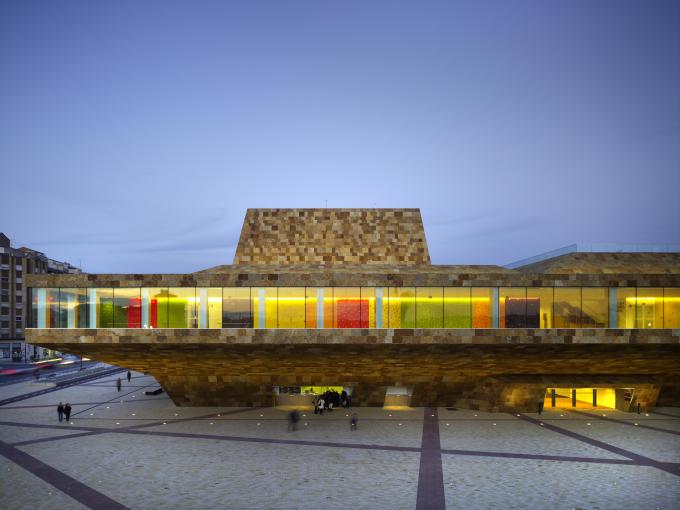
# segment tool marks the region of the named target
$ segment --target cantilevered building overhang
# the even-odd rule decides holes
[[[178,405],[272,405],[276,390],[339,385],[351,391],[354,405],[383,405],[388,388],[407,388],[411,406],[433,405],[490,410],[533,410],[548,388],[607,388],[616,392],[616,407],[625,410],[680,403],[680,253],[575,253],[510,270],[497,266],[432,266],[420,214],[418,209],[249,209],[246,215],[233,264],[188,274],[138,274],[28,275],[32,306],[28,342],[153,374]]]

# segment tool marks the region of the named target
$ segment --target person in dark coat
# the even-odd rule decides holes
[[[66,404],[64,407],[64,412],[65,418],[67,422],[70,421],[71,409],[72,409],[70,403],[66,403]]]
[[[121,390],[122,382],[120,378],[118,378],[116,382],[117,391],[120,392]]]
[[[127,378],[128,384],[131,380],[131,373],[128,369],[127,374]]]
[[[351,431],[355,431],[357,430],[358,422],[358,415],[355,413],[353,413],[353,414],[350,421],[350,429]]]
[[[57,409],[58,417],[58,421],[61,422],[63,421],[64,407],[61,401],[58,405]]]

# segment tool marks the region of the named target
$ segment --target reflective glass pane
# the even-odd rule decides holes
[[[274,287],[267,287],[263,288],[251,288],[251,305],[254,321],[254,328],[278,328],[278,303],[277,301],[278,289]]]
[[[416,328],[443,328],[443,287],[416,287]]]
[[[214,329],[222,327],[222,288],[206,288],[202,287],[196,289],[197,295],[197,303],[198,307],[197,312],[199,328],[209,328]]]
[[[196,289],[192,287],[177,287],[168,289],[168,328],[194,328],[196,325]]]
[[[492,328],[492,288],[487,288],[473,287],[471,290],[472,312],[472,328]]]
[[[305,328],[305,287],[280,287],[278,290],[278,328]]]
[[[592,288],[584,287],[582,290],[582,306],[581,327],[586,328],[604,328],[609,326],[609,288]]]
[[[84,328],[88,327],[88,320],[87,293],[87,289],[81,288],[62,288],[60,291],[60,327],[65,328]]]
[[[169,292],[167,288],[144,288],[142,291],[142,319],[143,327],[158,328],[168,328],[168,300]]]
[[[141,292],[139,288],[115,288],[114,293],[113,307],[114,315],[114,327],[121,328],[137,328],[141,327]]]
[[[664,328],[680,328],[680,288],[664,288]]]
[[[361,301],[360,314],[361,314],[360,321],[361,319],[360,327],[365,328],[376,328],[376,291],[375,287],[361,287]]]
[[[663,289],[659,288],[638,288],[636,302],[637,306],[636,313],[636,328],[663,328]]]
[[[96,304],[97,328],[114,328],[114,313],[113,290],[112,288],[96,288]]]
[[[581,315],[581,288],[556,287],[554,290],[554,306],[555,328],[579,328],[581,323],[580,319]]]
[[[30,327],[35,328],[45,328],[45,305],[46,293],[44,288],[30,288],[31,296],[31,316]]]
[[[323,297],[319,295],[320,289],[315,287],[305,287],[305,328],[315,328],[322,327],[322,319],[320,325],[317,321],[323,317],[323,311],[319,310],[319,302],[323,303]],[[318,316],[320,312],[321,317]]]
[[[46,291],[46,328],[59,328],[59,288],[48,288]]]
[[[222,307],[222,328],[253,328],[253,314],[251,306],[251,289],[247,287],[243,288],[239,287],[227,287],[222,289],[223,298]],[[265,327],[264,319],[265,303],[263,299],[262,308],[262,317],[263,323],[262,327]],[[257,295],[256,289],[253,289],[253,295]],[[252,302],[257,305],[257,302]]]
[[[334,328],[357,328],[362,327],[361,319],[362,313],[362,307],[365,307],[364,314],[368,318],[368,301],[362,303],[361,298],[360,287],[336,287],[334,290]]]
[[[415,288],[409,287],[390,287],[388,290],[388,297],[389,301],[388,310],[388,314],[389,328],[415,328]]]
[[[444,303],[444,328],[471,328],[471,295],[470,288],[454,287],[445,287],[443,290],[444,295],[443,299]]]
[[[617,288],[617,327],[624,329],[631,329],[636,327],[635,322],[636,308],[635,304],[636,290],[635,288]]]
[[[499,328],[521,328],[526,327],[526,315],[527,311],[526,292],[526,288],[499,288]]]
[[[527,288],[527,321],[526,326],[529,328],[553,328],[553,287],[539,288],[530,288]]]
[[[333,287],[322,288],[312,287],[307,287],[305,291],[306,298],[305,303],[306,315],[305,320],[307,328],[333,328]]]

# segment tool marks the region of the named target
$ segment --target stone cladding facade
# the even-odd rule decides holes
[[[310,330],[282,329],[226,329],[204,330],[180,329],[75,329],[31,330],[31,341],[52,348],[83,355],[153,374],[178,405],[272,405],[272,386],[341,385],[353,387],[355,405],[381,405],[388,386],[409,386],[413,388],[411,406],[447,405],[484,410],[535,411],[536,399],[551,385],[569,384],[574,387],[611,386],[634,388],[642,406],[652,408],[662,386],[668,385],[671,391],[680,379],[680,330],[570,329],[379,329]]]
[[[421,215],[419,209],[247,209],[234,261],[235,265],[248,264],[252,265],[269,264],[287,265],[300,263],[323,264],[395,264],[418,265],[429,264],[430,260]]]

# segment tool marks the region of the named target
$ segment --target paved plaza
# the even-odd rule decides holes
[[[319,416],[303,410],[297,431],[288,431],[287,412],[272,408],[177,408],[165,394],[146,396],[145,391],[159,387],[154,378],[138,373],[117,392],[114,382],[123,372],[54,391],[43,383],[21,383],[0,388],[0,507],[13,509],[130,508],[139,509],[344,508],[391,509],[433,508],[670,509],[680,508],[680,409],[660,408],[654,413],[638,415],[604,411],[546,410],[543,415],[490,413],[440,408],[393,411],[377,408],[338,410]],[[57,422],[56,403],[69,401],[74,410],[69,424]],[[350,431],[349,418],[354,411],[359,416],[358,431]],[[12,397],[28,396],[9,403]]]

